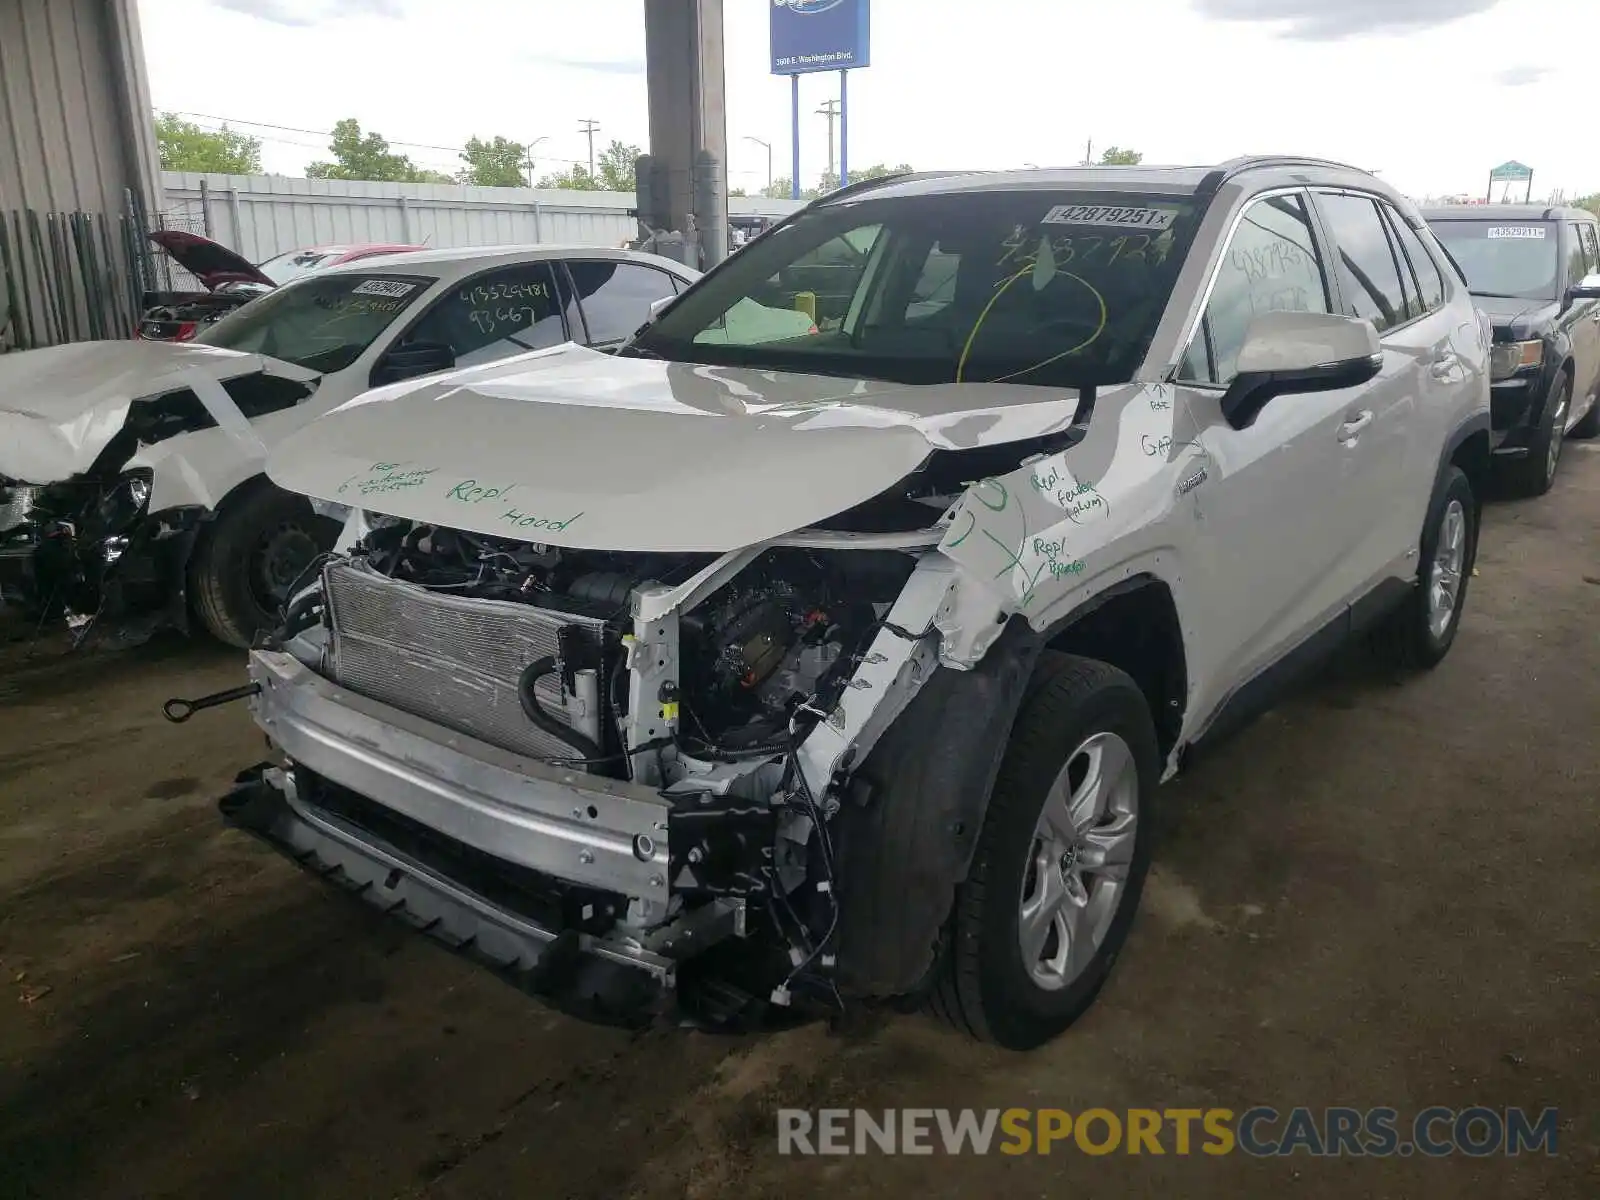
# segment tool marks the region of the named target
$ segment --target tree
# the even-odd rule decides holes
[[[765,197],[772,198],[786,199],[791,197],[792,187],[792,180],[788,177],[775,177],[770,184],[760,190],[759,194]]]
[[[1585,208],[1600,217],[1600,193],[1577,198],[1573,203],[1577,207]]]
[[[1112,146],[1104,151],[1099,165],[1117,166],[1139,165],[1142,161],[1142,154],[1138,151]]]
[[[480,186],[503,187],[519,187],[527,184],[522,172],[527,159],[527,146],[497,135],[490,141],[474,137],[469,139],[460,156],[467,165],[456,175],[460,183]]]
[[[536,186],[541,189],[600,190],[601,186],[600,181],[595,177],[590,175],[584,165],[576,164],[566,171],[541,177]]]
[[[597,156],[597,168],[600,189],[633,193],[636,189],[636,161],[641,153],[640,147],[614,140]]]
[[[224,124],[219,131],[208,131],[171,113],[157,115],[155,123],[161,166],[165,170],[244,175],[261,173],[261,141],[232,131]]]
[[[882,163],[877,163],[862,169],[854,169],[850,171],[850,182],[881,178],[896,174],[909,173],[913,171],[912,165],[905,163],[892,167]]]
[[[314,178],[421,183],[448,183],[455,181],[440,172],[417,168],[407,156],[391,153],[388,142],[374,131],[363,136],[358,121],[352,117],[335,123],[329,147],[334,162],[318,161],[307,166],[307,177]]]

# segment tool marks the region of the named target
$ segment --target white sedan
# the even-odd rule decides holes
[[[337,525],[267,480],[262,469],[269,448],[289,433],[372,387],[573,342],[603,350],[620,344],[649,318],[653,304],[676,295],[700,273],[663,257],[611,248],[536,246],[423,251],[388,255],[306,275],[235,310],[187,344],[133,340],[80,343],[0,356],[0,491],[20,523],[0,535],[0,588],[37,606],[49,599],[58,615],[108,614],[118,605],[185,615],[190,607],[221,640],[243,647],[272,623],[289,587],[337,537]]]

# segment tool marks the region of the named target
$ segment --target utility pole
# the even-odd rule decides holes
[[[773,183],[773,171],[772,148],[771,143],[749,135],[745,135],[745,139],[765,148],[767,157],[767,189],[770,193]]]
[[[589,174],[592,179],[596,174],[595,162],[594,135],[599,127],[599,121],[592,119],[581,119],[579,132],[587,135],[589,155]]]
[[[839,114],[839,101],[835,99],[829,99],[817,110],[817,114],[826,116],[828,127],[828,165],[827,170],[828,176],[836,178],[836,170],[834,124]]]

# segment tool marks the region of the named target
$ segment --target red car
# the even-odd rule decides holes
[[[152,232],[149,237],[208,290],[201,292],[153,292],[143,295],[143,315],[134,336],[146,340],[191,341],[199,330],[257,296],[307,273],[369,257],[425,249],[418,245],[367,243],[319,246],[289,251],[255,265],[213,240],[191,233],[169,230]]]

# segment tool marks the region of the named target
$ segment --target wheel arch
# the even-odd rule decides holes
[[[1188,667],[1175,598],[1166,580],[1139,572],[1088,598],[1042,630],[1015,615],[978,664],[969,672],[941,668],[927,682],[857,770],[835,820],[840,914],[838,969],[841,980],[855,992],[880,995],[912,993],[929,980],[957,886],[966,879],[1012,729],[1044,649],[1063,649],[1100,660],[1127,672],[1148,698],[1157,695],[1161,708],[1152,710],[1164,756],[1177,742],[1183,723]],[[1132,635],[1139,622],[1150,622],[1151,635],[1174,656],[1158,663]]]

